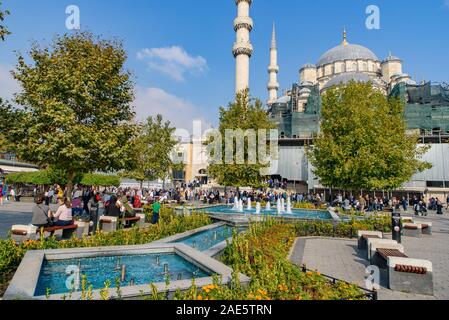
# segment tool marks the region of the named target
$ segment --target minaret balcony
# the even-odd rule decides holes
[[[279,71],[279,66],[271,66],[271,64],[268,68],[268,72],[271,73],[278,73]]]
[[[239,55],[244,54],[249,56],[250,58],[252,55],[254,50],[252,44],[249,42],[237,42],[234,44],[233,51],[234,57],[236,57]]]
[[[276,83],[269,83],[267,87],[267,88],[269,91],[272,90],[279,90],[280,85],[277,81]]]
[[[252,18],[248,17],[237,17],[234,21],[234,30],[236,31],[240,29],[245,28],[250,32],[252,31],[253,27],[253,22]]]
[[[252,1],[253,0],[235,0],[236,5],[237,5],[241,2],[247,2],[251,7]]]

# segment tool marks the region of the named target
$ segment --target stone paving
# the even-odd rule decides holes
[[[34,204],[29,202],[8,202],[0,207],[0,239],[4,239],[8,237],[8,233],[10,230],[12,225],[27,225],[31,222],[32,216],[32,209]],[[52,205],[51,208],[52,210],[56,210],[57,205]]]
[[[311,237],[298,239],[292,252],[291,261],[298,265],[305,264],[308,269],[317,270],[324,274],[365,287],[365,269],[369,264],[364,253],[357,249],[357,240],[322,238]],[[402,243],[405,248],[405,252],[409,257],[428,260],[433,263],[434,279],[434,296],[427,296],[395,292],[386,288],[386,270],[381,272],[381,289],[378,296],[380,300],[404,300],[408,299],[419,300],[439,299],[444,300],[449,299],[449,216],[447,212],[441,217],[431,213],[428,217],[417,217],[417,221],[430,221],[433,225],[433,236],[423,235],[423,238],[402,237]],[[392,236],[386,234],[387,238]]]

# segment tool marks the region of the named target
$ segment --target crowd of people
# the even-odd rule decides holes
[[[17,189],[13,187],[9,187],[6,183],[2,182],[1,184],[0,182],[0,205],[2,205],[6,202],[10,202],[14,201],[16,202],[20,202],[23,194],[22,189],[21,187]]]
[[[383,211],[385,207],[400,209],[407,211],[412,208],[416,215],[427,215],[428,210],[432,210],[437,211],[437,214],[443,214],[444,204],[440,201],[438,197],[432,197],[429,201],[429,205],[426,205],[424,199],[416,196],[410,199],[404,197],[400,198],[394,197],[390,198],[386,196],[382,197],[371,197],[367,195],[356,198],[353,196],[343,198],[342,194],[338,194],[336,198],[333,200],[332,205],[340,207],[347,211],[354,210],[361,212]],[[446,200],[446,209],[449,210],[449,195]]]
[[[328,201],[330,196],[320,193],[288,193],[276,187],[282,187],[279,181],[269,181],[275,188],[271,188],[249,191],[232,188],[224,189],[213,189],[205,187],[199,182],[195,181],[176,188],[165,189],[161,188],[119,188],[115,187],[103,188],[76,186],[70,194],[58,184],[48,188],[41,194],[36,187],[33,191],[36,205],[33,209],[33,215],[32,224],[38,226],[65,226],[73,223],[74,219],[86,221],[97,221],[98,208],[104,209],[103,215],[118,217],[135,217],[135,209],[147,203],[151,205],[154,213],[151,223],[158,223],[161,204],[169,200],[179,203],[202,204],[224,204],[233,205],[236,198],[245,202],[249,199],[253,202],[270,202],[274,204],[282,197],[285,201],[289,196],[293,203],[305,202],[313,204],[317,207],[328,204],[332,206],[340,207],[347,211],[353,210],[361,212],[368,212],[381,211],[385,208],[401,208],[406,211],[412,208],[416,214],[426,215],[428,210],[435,210],[438,214],[442,214],[444,209],[444,203],[436,197],[429,200],[428,204],[422,199],[415,196],[411,199],[391,197],[374,197],[367,195],[356,197],[339,194]],[[6,186],[4,182],[0,184],[0,205],[5,201],[20,201],[21,189]],[[50,211],[50,206],[58,203],[58,209],[54,212]],[[446,207],[449,211],[449,195],[446,200]]]
[[[66,188],[64,191],[58,184],[47,189],[43,195],[39,194],[35,196],[35,204],[31,224],[37,227],[68,226],[74,223],[75,219],[81,220],[85,222],[97,222],[99,215],[124,218],[135,217],[136,214],[135,209],[140,209],[145,202],[151,205],[153,214],[151,221],[152,224],[158,224],[161,205],[165,200],[172,199],[177,195],[173,190],[155,190],[124,188],[100,188],[77,186],[69,195]],[[52,204],[58,204],[58,208],[54,213],[50,208]]]

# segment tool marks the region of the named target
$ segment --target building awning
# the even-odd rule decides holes
[[[4,173],[8,174],[9,173],[28,172],[34,172],[38,171],[38,169],[26,167],[14,166],[0,165],[0,169],[2,169]]]

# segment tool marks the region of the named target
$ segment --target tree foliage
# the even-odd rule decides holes
[[[49,47],[41,47],[35,43],[29,52],[30,60],[19,54],[17,66],[12,74],[22,87],[22,91],[16,96],[16,103],[23,108],[2,106],[0,110],[0,132],[13,146],[19,158],[43,167],[49,166],[64,172],[70,187],[76,174],[99,171],[107,172],[128,168],[131,160],[129,140],[135,136],[136,125],[132,122],[134,114],[131,104],[133,100],[133,83],[130,78],[130,73],[123,68],[127,57],[122,44],[115,40],[105,40],[85,32],[69,35],[57,36]]]
[[[146,181],[153,181],[159,179],[165,179],[169,174],[169,170],[178,167],[172,160],[171,154],[177,143],[173,135],[176,129],[172,127],[169,121],[164,122],[162,115],[157,115],[153,120],[153,117],[148,117],[145,123],[140,124],[139,129],[139,135],[131,142],[133,150],[132,159],[133,157],[133,165],[132,169],[124,173],[123,176],[134,179],[141,182]]]
[[[63,186],[67,185],[67,180],[64,176],[64,173],[59,170],[48,169],[32,172],[25,172],[13,173],[6,176],[6,181],[10,184],[28,184],[44,186],[48,186],[56,184]],[[116,186],[120,186],[120,178],[116,175],[109,175],[88,173],[83,175],[77,175],[74,180],[75,182],[85,186],[104,186],[102,187]]]
[[[429,149],[417,146],[418,136],[408,134],[404,117],[404,102],[396,98],[388,98],[374,88],[371,83],[358,83],[352,82],[346,86],[335,87],[327,91],[323,96],[321,131],[313,146],[308,151],[308,156],[322,185],[347,190],[391,190],[399,188],[415,174],[429,168],[430,164],[420,161],[421,156]]]
[[[29,184],[45,186],[54,185],[54,184],[65,185],[67,184],[67,180],[63,174],[60,170],[46,169],[47,170],[42,170],[34,172],[25,172],[13,173],[6,176],[6,181],[11,184]]]
[[[256,139],[256,150],[249,150],[248,137],[236,137],[244,139],[243,155],[244,163],[239,165],[238,156],[237,139],[233,139],[232,143],[233,157],[233,164],[226,162],[226,130],[234,130],[238,136],[241,134],[245,135],[245,131],[252,130],[257,134],[259,130],[267,130],[274,129],[275,125],[271,123],[261,101],[257,99],[255,101],[250,99],[248,89],[237,94],[235,101],[229,104],[228,108],[220,107],[220,122],[218,131],[222,141],[217,140],[213,135],[207,141],[209,157],[213,159],[217,157],[218,163],[212,163],[208,168],[209,175],[216,180],[219,184],[224,186],[245,187],[260,187],[264,185],[265,181],[265,177],[261,172],[269,167],[267,160],[269,152],[267,147],[265,155],[256,151],[263,146],[259,145],[259,139]],[[219,148],[221,148],[221,157],[217,156],[214,143],[220,143]],[[248,160],[251,156],[256,158],[255,164]]]
[[[113,175],[95,174],[90,173],[83,175],[82,180],[81,178],[80,184],[85,186],[106,187],[114,186],[116,187],[120,186],[120,179],[117,175]]]
[[[2,9],[2,1],[0,1],[0,41],[4,41],[5,40],[5,36],[10,35],[11,33],[7,28],[7,27],[3,25],[4,19],[5,21],[6,16],[10,14],[9,10],[6,10]]]

